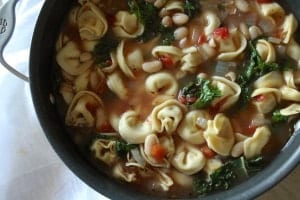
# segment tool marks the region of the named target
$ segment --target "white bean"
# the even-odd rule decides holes
[[[256,26],[251,26],[249,29],[250,38],[252,39],[252,40],[257,38],[258,36],[262,35],[262,32],[260,28]]]
[[[189,18],[188,15],[187,15],[183,13],[175,13],[172,17],[173,23],[180,26],[181,25],[182,25],[188,22]]]
[[[188,43],[187,37],[184,38],[179,41],[179,46],[180,48],[184,48],[187,47],[187,41]]]
[[[162,18],[161,24],[165,27],[171,27],[173,23],[172,20],[173,19],[169,16],[166,16]]]
[[[244,0],[235,0],[235,4],[238,10],[242,11],[243,12],[248,12],[250,9],[248,2],[247,2]]]
[[[161,61],[157,60],[155,60],[153,61],[145,62],[142,64],[142,68],[145,72],[152,73],[160,71],[162,69],[162,65]]]
[[[188,29],[185,27],[181,27],[177,28],[174,32],[174,36],[175,40],[180,40],[184,38],[188,35]]]

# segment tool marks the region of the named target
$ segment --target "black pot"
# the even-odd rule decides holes
[[[93,188],[100,193],[111,199],[154,199],[154,197],[140,193],[131,188],[125,182],[124,184],[117,182],[95,169],[79,151],[71,141],[64,124],[60,119],[55,102],[52,101],[53,90],[52,79],[52,71],[55,52],[55,43],[63,20],[74,0],[46,0],[38,19],[33,36],[30,55],[30,66],[29,79],[34,106],[41,125],[47,137],[54,149],[64,162],[76,175]],[[297,130],[290,139],[289,141],[276,157],[265,169],[241,184],[229,190],[201,198],[202,199],[228,199],[232,200],[237,199],[252,199],[269,189],[276,184],[295,168],[300,161],[300,130]],[[300,21],[300,1],[288,0],[283,1],[291,10]]]

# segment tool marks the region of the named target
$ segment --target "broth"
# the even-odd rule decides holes
[[[117,180],[128,182],[139,191],[157,196],[173,198],[188,198],[229,188],[248,177],[254,174],[248,167],[252,165],[261,169],[278,154],[293,132],[293,123],[298,117],[300,102],[298,87],[300,83],[299,69],[300,61],[300,47],[293,39],[296,34],[297,22],[287,9],[282,7],[280,1],[269,1],[265,4],[258,1],[236,0],[216,0],[202,1],[192,0],[146,1],[141,0],[105,1],[97,0],[85,1],[79,0],[72,8],[63,25],[56,47],[56,61],[59,66],[56,70],[61,78],[56,98],[57,106],[69,129],[70,135],[73,141],[94,166]],[[225,168],[232,171],[232,179],[223,178],[221,188],[216,186],[213,178]],[[241,166],[244,174],[240,174],[230,167],[233,163],[248,164]],[[262,163],[256,163],[262,158]],[[152,13],[147,15],[145,10]]]

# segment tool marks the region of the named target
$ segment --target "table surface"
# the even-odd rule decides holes
[[[76,177],[63,163],[54,152],[44,135],[35,114],[31,99],[29,85],[15,77],[8,72],[0,64],[0,86],[1,90],[0,95],[0,131],[0,200],[51,200],[55,199],[64,200],[106,200],[106,198],[96,192]],[[28,65],[29,49],[34,23],[31,22],[36,20],[37,14],[42,6],[43,0],[20,0],[16,7],[19,14],[16,22],[18,27],[6,49],[4,54],[9,64],[15,66],[24,73],[28,73]],[[256,199],[260,200],[296,200],[300,199],[300,165],[292,173],[276,186]],[[8,0],[0,0],[0,7],[2,2],[6,2]],[[26,24],[26,28],[22,28],[22,24]]]

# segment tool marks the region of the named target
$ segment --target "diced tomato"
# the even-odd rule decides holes
[[[213,33],[214,37],[216,38],[227,39],[229,36],[229,31],[227,27],[220,27],[216,29],[215,29]]]
[[[197,98],[198,97],[187,95],[186,98],[188,104],[192,104],[196,102]]]
[[[252,98],[257,102],[261,102],[265,100],[265,95],[261,94],[262,95],[258,95]]]
[[[282,39],[283,33],[283,29],[278,29],[274,32],[273,36],[280,39],[281,37]]]
[[[209,148],[207,144],[204,144],[200,146],[200,149],[202,153],[203,153],[206,158],[213,158],[216,154],[213,150]]]
[[[214,115],[220,112],[221,107],[224,105],[227,100],[228,97],[226,97],[224,98],[216,104],[213,106],[209,108],[209,113],[212,115]]]
[[[179,94],[178,97],[178,101],[183,104],[187,104],[187,100],[186,96]]]
[[[251,125],[251,124],[246,128],[248,129],[244,131],[244,134],[248,136],[252,136],[254,133],[257,127],[258,126]]]
[[[161,144],[157,143],[158,144],[154,144],[151,149],[151,155],[156,161],[161,162],[162,162],[167,153],[166,149]]]
[[[258,3],[269,3],[273,2],[273,0],[257,0]]]
[[[199,46],[200,45],[206,42],[207,40],[207,38],[205,34],[204,33],[200,34],[200,35],[197,42],[198,42]]]
[[[172,68],[174,64],[171,56],[165,55],[161,56],[160,55],[159,59],[162,63],[165,68]]]
[[[91,103],[87,103],[86,106],[86,108],[89,112],[90,110],[90,114],[91,113],[94,115],[96,113],[97,105]]]
[[[100,127],[101,132],[107,132],[105,133],[115,132],[114,128],[112,127],[110,123],[106,122],[102,124],[101,129]]]
[[[111,14],[108,14],[106,18],[109,25],[113,25],[115,21],[115,16]]]

